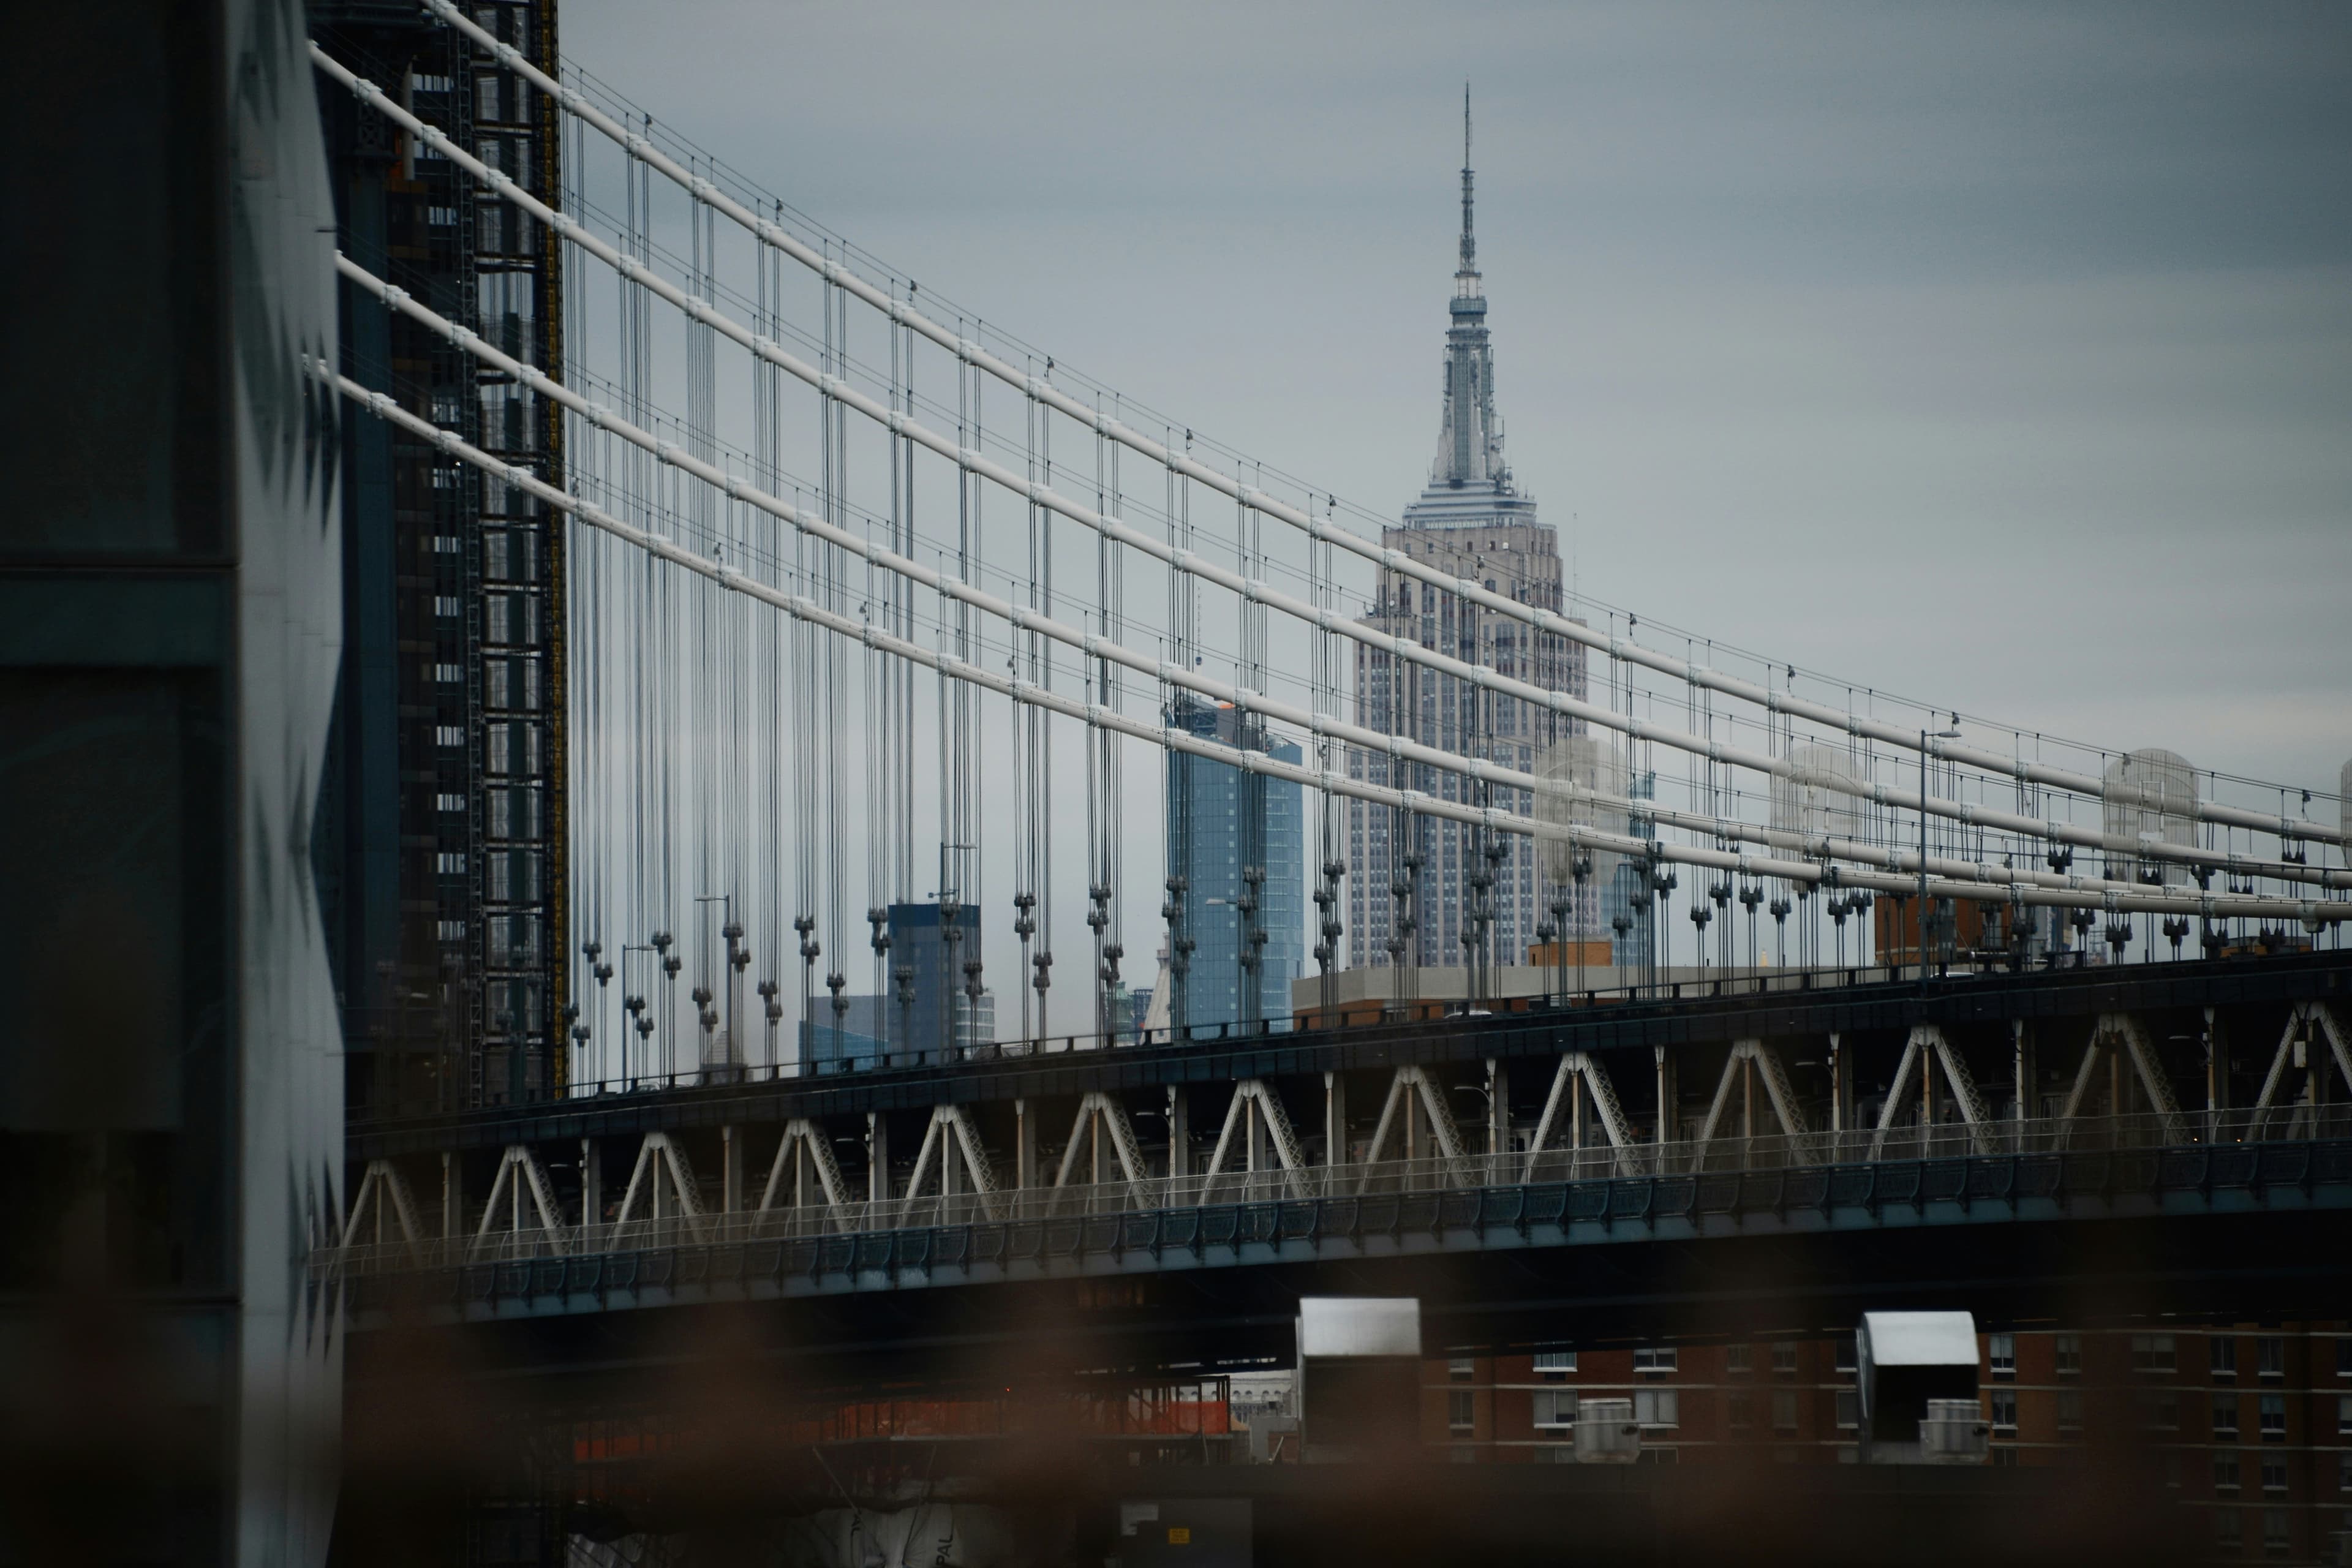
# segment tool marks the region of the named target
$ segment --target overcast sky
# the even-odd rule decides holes
[[[2029,5],[908,5],[564,0],[565,55],[891,265],[1108,383],[1353,500],[1393,514],[1420,489],[1434,442],[1456,213],[1462,83],[1475,90],[1479,238],[1511,458],[1594,596],[1852,679],[2099,744],[2170,746],[2200,764],[2334,790],[2352,723],[2352,9],[2336,4]]]

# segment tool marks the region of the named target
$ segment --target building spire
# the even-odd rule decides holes
[[[1460,239],[1460,262],[1456,279],[1475,279],[1477,276],[1473,216],[1474,210],[1474,177],[1471,163],[1472,125],[1470,87],[1465,80],[1465,163],[1462,170],[1462,228]],[[1477,292],[1474,288],[1464,291],[1465,296]]]
[[[1500,426],[1495,412],[1491,388],[1492,357],[1486,320],[1486,305],[1475,256],[1470,87],[1465,81],[1464,107],[1465,163],[1462,171],[1462,221],[1454,297],[1449,303],[1444,410],[1437,458],[1432,468],[1432,485],[1454,489],[1475,486],[1507,491],[1509,474],[1503,461]]]

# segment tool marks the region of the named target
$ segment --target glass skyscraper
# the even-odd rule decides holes
[[[1168,875],[1182,879],[1186,936],[1194,945],[1181,983],[1171,979],[1171,1022],[1193,1028],[1271,1021],[1274,1027],[1288,1026],[1292,981],[1301,973],[1306,952],[1304,802],[1302,786],[1186,752],[1169,752]],[[1261,752],[1297,764],[1304,754],[1296,743],[1276,741],[1260,724],[1228,705],[1185,699],[1168,714],[1171,727],[1226,745]]]

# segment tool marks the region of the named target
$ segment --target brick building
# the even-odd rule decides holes
[[[2214,1561],[2333,1562],[2338,1534],[2352,1531],[2352,1322],[2210,1329],[2000,1331],[1979,1334],[1980,1393],[1995,1464],[2056,1465],[2115,1456],[2155,1465],[2176,1497],[2206,1516]],[[1643,1463],[1853,1463],[1860,1415],[1852,1335],[1654,1346],[1613,1346],[1428,1361],[1423,1376],[1423,1437],[1460,1462],[1573,1462],[1572,1428],[1580,1401],[1599,1397],[1630,1398],[1643,1430]]]

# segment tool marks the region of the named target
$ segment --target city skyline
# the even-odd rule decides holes
[[[2301,719],[2352,658],[2352,631],[2326,613],[2326,585],[2352,576],[2351,460],[2335,434],[2352,417],[2352,237],[2342,207],[2306,195],[2341,184],[2347,110],[2323,68],[2352,27],[2340,9],[2299,4],[2230,19],[2194,6],[2086,7],[2060,19],[1970,5],[1841,28],[1817,5],[1779,26],[1729,6],[1705,27],[1594,6],[1391,15],[1367,27],[1330,5],[1205,13],[1219,22],[1168,38],[1125,16],[1037,0],[993,28],[914,28],[846,10],[793,16],[709,0],[667,24],[604,0],[568,7],[565,47],[593,69],[627,60],[633,89],[652,103],[696,106],[689,132],[902,270],[1033,336],[1048,321],[1059,360],[1134,391],[1378,511],[1418,489],[1428,400],[1423,309],[1433,261],[1449,249],[1462,79],[1477,87],[1487,266],[1512,279],[1509,392],[1516,446],[1563,539],[1570,585],[1642,615],[1886,690],[2115,746],[2155,744],[2304,787],[2333,788],[2344,739]],[[1906,633],[1919,596],[2011,605],[2008,634],[1951,651]],[[1047,103],[1008,100],[1021,37],[1051,37],[1071,81]],[[758,92],[762,61],[818,48],[840,63],[794,95]],[[2226,640],[2274,680],[2249,701],[2200,649]],[[1275,63],[1313,41],[1318,68],[1291,80]],[[1207,42],[1221,27],[1258,42],[1240,58]],[[855,107],[878,100],[907,110],[867,127]],[[1738,569],[1665,574],[1662,558]],[[2196,627],[2196,637],[2147,638],[2149,624]],[[734,41],[715,65],[690,39]]]

